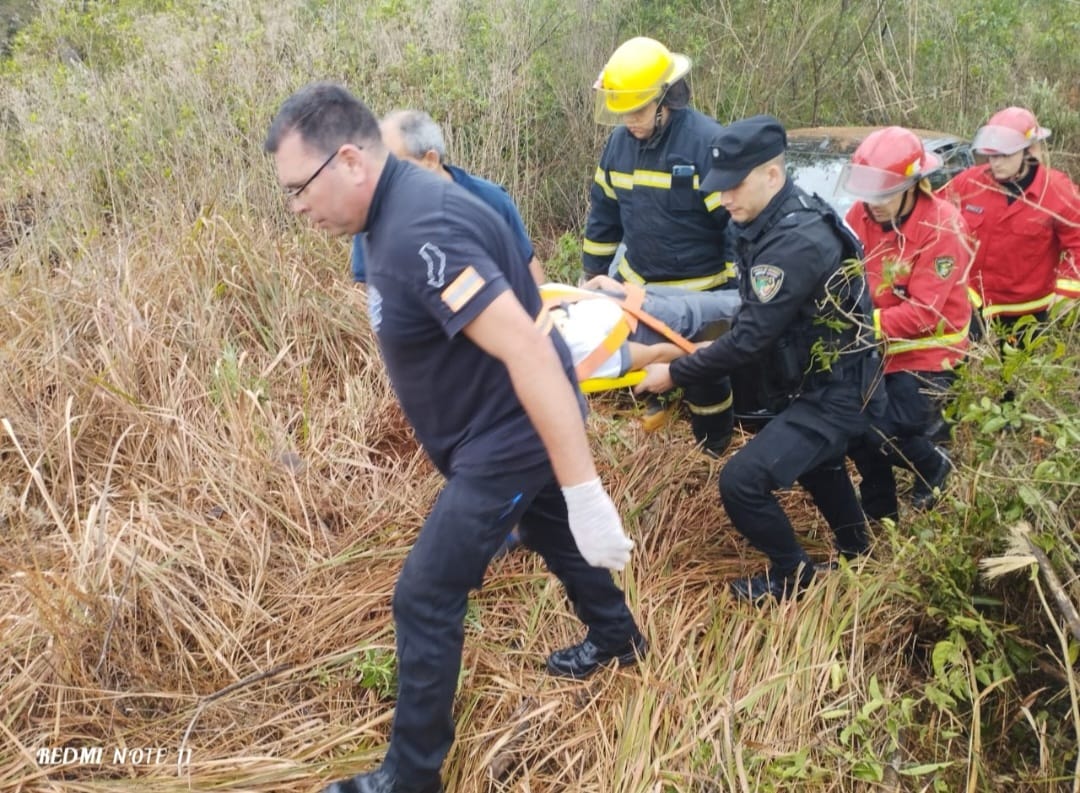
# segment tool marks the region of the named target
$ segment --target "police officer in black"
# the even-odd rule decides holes
[[[868,428],[867,404],[875,381],[877,361],[869,328],[871,306],[858,263],[859,244],[830,208],[816,196],[809,196],[786,177],[786,133],[779,121],[770,116],[757,116],[732,123],[712,142],[712,164],[701,189],[720,192],[736,229],[736,257],[743,303],[730,331],[707,347],[670,364],[650,365],[640,391],[661,391],[735,372],[753,362],[764,362],[763,394],[777,413],[722,469],[719,485],[723,503],[736,529],[772,563],[766,573],[731,583],[735,597],[757,603],[791,596],[811,581],[815,570],[774,493],[797,482],[807,489],[834,532],[838,552],[851,557],[867,550],[866,520],[843,462],[848,443]]]
[[[452,707],[460,669],[468,593],[481,585],[487,565],[513,525],[519,525],[522,543],[539,553],[564,586],[588,633],[583,642],[552,653],[546,663],[550,673],[580,679],[608,663],[633,664],[645,651],[645,643],[608,569],[623,569],[633,544],[624,534],[618,514],[598,479],[583,426],[584,404],[576,387],[570,354],[556,331],[552,333],[527,264],[502,218],[459,186],[391,155],[382,142],[377,121],[365,105],[340,86],[318,82],[298,91],[282,105],[265,140],[292,210],[328,232],[343,235],[367,232],[368,311],[393,387],[421,445],[447,480],[405,561],[392,597],[398,660],[398,697],[388,750],[380,768],[331,784],[326,793],[441,793],[440,768],[454,738]]]

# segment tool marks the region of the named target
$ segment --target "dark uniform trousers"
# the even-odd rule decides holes
[[[729,378],[723,377],[709,383],[699,383],[688,385],[684,388],[684,400],[690,413],[691,428],[695,439],[706,451],[719,456],[726,450],[732,438],[734,425],[734,417],[731,382]]]
[[[904,372],[885,374],[886,405],[883,416],[875,421],[867,434],[853,444],[849,454],[861,476],[860,493],[864,511],[870,518],[898,520],[898,507],[893,466],[908,468],[927,481],[939,468],[942,462],[932,436],[941,419],[941,411],[949,389],[956,377],[955,372]]]
[[[1033,317],[1035,321],[1032,338],[1037,338],[1041,333],[1049,318],[1049,311],[1043,310],[1028,315],[1008,316],[997,316],[988,321],[977,311],[973,311],[969,335],[972,341],[981,341],[986,335],[987,326],[993,327],[998,340],[999,353],[1004,343],[1008,342],[1018,346],[1025,343],[1028,330],[1030,326],[1024,328],[1018,334],[1016,327],[1020,320],[1027,316]]]
[[[565,501],[548,462],[525,472],[450,476],[405,562],[393,594],[399,680],[397,703],[385,765],[406,789],[420,789],[434,781],[454,739],[453,701],[461,665],[465,618],[469,592],[480,587],[489,562],[516,523],[524,545],[538,552],[564,586],[578,617],[588,627],[588,639],[604,650],[622,647],[639,634],[623,595],[607,570],[590,566],[579,553],[569,528]]]
[[[772,419],[726,463],[719,477],[720,497],[736,529],[772,562],[771,574],[778,576],[793,572],[799,565],[812,563],[795,536],[792,526],[774,492],[799,482],[807,491],[835,534],[834,541],[839,550],[861,551],[866,546],[866,521],[843,461],[850,442],[869,430],[869,420],[864,409],[865,368],[870,366],[869,356],[866,363],[848,366],[839,378],[803,393]]]

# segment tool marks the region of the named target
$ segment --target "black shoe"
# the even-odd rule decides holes
[[[786,574],[777,574],[770,571],[745,579],[741,579],[731,582],[730,587],[733,596],[738,600],[747,601],[756,606],[762,606],[772,601],[782,601],[789,598],[797,599],[803,595],[807,586],[813,581],[815,574],[815,566],[811,564],[800,564],[796,571]]]
[[[911,503],[913,508],[920,511],[928,510],[933,507],[941,490],[953,467],[949,458],[941,447],[935,446],[938,457],[938,464],[935,470],[929,474],[924,476],[917,472],[911,495]]]
[[[547,670],[551,675],[581,679],[586,678],[603,666],[615,661],[621,666],[634,665],[646,655],[648,644],[644,637],[639,634],[622,647],[612,651],[603,650],[587,639],[579,644],[552,652],[547,658]]]
[[[871,549],[870,538],[866,524],[862,526],[847,526],[834,533],[834,546],[839,557],[850,561],[869,554]]]
[[[421,787],[406,788],[397,781],[385,768],[380,767],[372,771],[357,775],[351,778],[337,781],[325,788],[321,793],[443,793],[444,789],[441,782],[437,780]]]
[[[858,546],[843,546],[837,545],[837,551],[839,556],[850,561],[863,557],[869,554],[870,548],[869,542]]]
[[[709,436],[699,441],[699,446],[703,453],[715,459],[721,459],[730,445],[733,436],[729,434],[716,438]]]

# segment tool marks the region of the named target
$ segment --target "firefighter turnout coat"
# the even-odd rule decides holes
[[[990,319],[997,316],[1012,317],[1041,312],[1049,309],[1056,295],[1068,298],[1080,298],[1080,195],[1075,184],[1063,173],[1038,164],[1033,180],[1013,201],[1006,187],[995,180],[986,165],[974,166],[957,175],[946,188],[957,204],[977,243],[970,279],[972,286],[982,297],[984,318]]]
[[[957,208],[940,198],[916,189],[913,210],[897,223],[881,224],[871,216],[863,202],[857,202],[848,212],[846,220],[864,245],[866,276],[874,308],[873,321],[876,338],[884,343],[886,373],[901,371],[940,371],[953,368],[963,357],[967,347],[971,308],[967,287],[967,279],[972,257],[966,226]]]
[[[717,121],[691,108],[671,109],[667,125],[654,138],[644,142],[633,137],[625,127],[617,127],[610,135],[595,173],[583,250],[583,269],[587,275],[606,274],[621,241],[626,244],[626,253],[616,275],[625,282],[669,285],[701,291],[722,287],[735,278],[727,232],[728,214],[722,207],[720,193],[700,193],[698,184],[711,166],[710,141],[723,130]]]

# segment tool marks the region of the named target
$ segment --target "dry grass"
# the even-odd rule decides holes
[[[411,440],[375,358],[358,291],[314,257],[257,224],[242,232],[220,217],[203,215],[170,256],[141,235],[113,236],[74,270],[23,267],[6,271],[0,481],[5,482],[0,557],[3,621],[0,788],[16,790],[316,790],[327,778],[358,770],[380,757],[393,700],[357,680],[394,647],[389,605],[394,576],[440,483]],[[521,553],[496,563],[472,611],[458,709],[461,733],[447,767],[451,790],[610,791],[756,789],[773,764],[808,748],[829,770],[819,789],[850,789],[849,770],[829,759],[828,743],[844,712],[857,712],[870,675],[888,688],[902,684],[909,615],[895,607],[884,579],[841,571],[799,604],[760,612],[734,606],[723,582],[760,564],[735,537],[715,495],[718,464],[692,452],[685,423],[648,437],[612,403],[600,403],[591,423],[600,464],[640,546],[633,567],[621,579],[654,649],[640,671],[608,673],[581,685],[553,680],[542,671],[543,655],[581,635],[558,586],[535,559]],[[38,766],[37,750],[65,746],[103,746],[106,763],[56,768]],[[171,750],[168,764],[135,766],[108,762],[114,748],[150,746]],[[807,541],[821,556],[829,539],[807,524]],[[181,746],[192,758],[178,773],[174,759]],[[811,515],[797,494],[790,494],[792,511]]]
[[[349,286],[280,289],[289,340],[278,351],[253,349],[243,369],[262,374],[266,386],[213,397],[214,341],[243,317],[251,302],[190,325],[185,357],[146,309],[158,279],[146,278],[121,297],[104,278],[91,287],[53,282],[27,286],[57,329],[32,342],[11,323],[4,330],[16,349],[37,351],[5,360],[6,431],[0,459],[5,483],[3,555],[4,649],[2,723],[10,748],[3,754],[3,788],[70,791],[139,790],[314,790],[329,776],[352,772],[377,758],[388,730],[391,702],[357,684],[357,655],[394,646],[388,608],[394,575],[439,483],[411,444],[372,360]],[[821,745],[839,711],[858,709],[860,688],[872,673],[892,685],[907,640],[885,588],[847,571],[832,577],[801,604],[760,612],[734,607],[721,583],[759,561],[745,558],[714,498],[715,464],[690,452],[683,427],[674,438],[641,438],[634,423],[599,414],[594,421],[608,478],[641,546],[633,568],[621,579],[654,649],[640,671],[608,673],[589,683],[569,684],[546,677],[539,662],[549,649],[576,640],[579,631],[557,586],[534,559],[522,553],[496,563],[472,612],[458,709],[461,733],[448,767],[451,790],[652,790],[759,789],[756,780],[771,759]],[[191,765],[133,768],[110,764],[42,770],[34,759],[40,747],[89,746],[191,748]],[[307,443],[289,429],[306,401]],[[283,280],[306,278],[296,265],[284,267]],[[827,788],[842,789],[845,771],[839,767]]]
[[[330,778],[364,769],[382,756],[392,711],[390,596],[395,575],[441,483],[411,438],[375,353],[360,290],[346,282],[346,245],[307,231],[286,217],[259,147],[277,100],[308,79],[334,77],[360,88],[375,109],[424,106],[448,124],[454,151],[469,165],[510,185],[527,215],[575,227],[600,140],[581,91],[618,38],[622,5],[528,3],[516,10],[500,3],[326,2],[184,4],[101,4],[93,18],[72,16],[74,4],[44,1],[42,28],[0,87],[0,595],[0,791],[315,791]],[[521,553],[495,563],[471,610],[457,711],[460,731],[445,771],[452,792],[863,790],[858,762],[969,764],[962,714],[910,745],[873,714],[920,695],[908,665],[918,616],[887,548],[863,570],[838,570],[800,602],[758,612],[732,603],[724,582],[762,564],[734,534],[715,494],[719,464],[692,452],[685,423],[646,437],[616,402],[598,401],[590,426],[603,474],[639,545],[631,568],[619,577],[653,648],[643,666],[569,684],[543,673],[545,653],[581,637],[561,592],[536,559]],[[815,557],[828,556],[829,534],[799,492],[783,495]],[[104,747],[102,764],[41,766],[37,752],[52,747]],[[127,747],[165,748],[165,764],[116,764],[112,752]],[[553,173],[579,169],[580,189]],[[550,157],[551,136],[560,137],[562,157]]]

